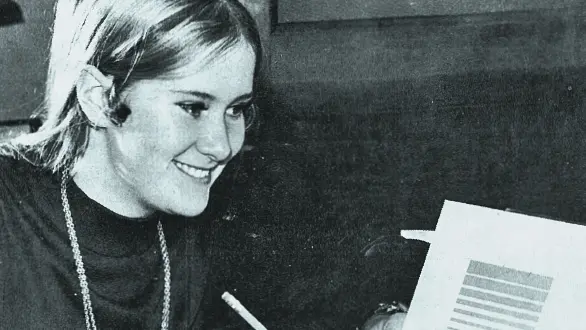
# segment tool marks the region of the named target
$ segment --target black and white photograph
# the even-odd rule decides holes
[[[575,0],[0,0],[0,330],[58,329],[235,330],[586,330],[586,2]]]

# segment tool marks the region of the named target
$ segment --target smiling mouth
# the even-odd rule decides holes
[[[183,163],[174,160],[173,162],[176,167],[184,173],[188,175],[193,178],[203,181],[207,183],[211,180],[211,173],[213,169],[213,168],[209,169],[205,169],[193,166]]]

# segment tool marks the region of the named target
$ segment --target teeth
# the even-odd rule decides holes
[[[196,178],[205,178],[210,175],[210,171],[198,169],[182,163],[176,162],[174,162],[176,166],[189,175]]]

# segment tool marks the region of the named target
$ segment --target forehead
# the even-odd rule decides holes
[[[232,94],[236,96],[252,92],[254,74],[256,61],[254,52],[251,46],[245,43],[240,42],[229,48],[223,52],[218,54],[214,49],[204,52],[199,52],[190,59],[189,64],[178,69],[173,74],[173,78],[161,80],[161,84],[163,88],[204,92],[215,96],[219,98],[225,97],[229,98]]]

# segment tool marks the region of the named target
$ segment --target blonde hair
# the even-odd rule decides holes
[[[86,65],[93,65],[103,73],[114,77],[114,85],[109,94],[110,106],[114,106],[118,94],[132,81],[172,75],[174,71],[189,63],[196,51],[210,54],[210,59],[228,50],[238,42],[247,42],[253,49],[256,56],[256,75],[260,69],[262,58],[262,50],[260,38],[255,22],[243,5],[234,0],[57,0],[44,104],[38,115],[44,122],[37,132],[22,135],[0,146],[0,154],[24,158],[34,164],[54,172],[72,167],[86,150],[90,126],[87,119],[79,108],[75,85]]]

